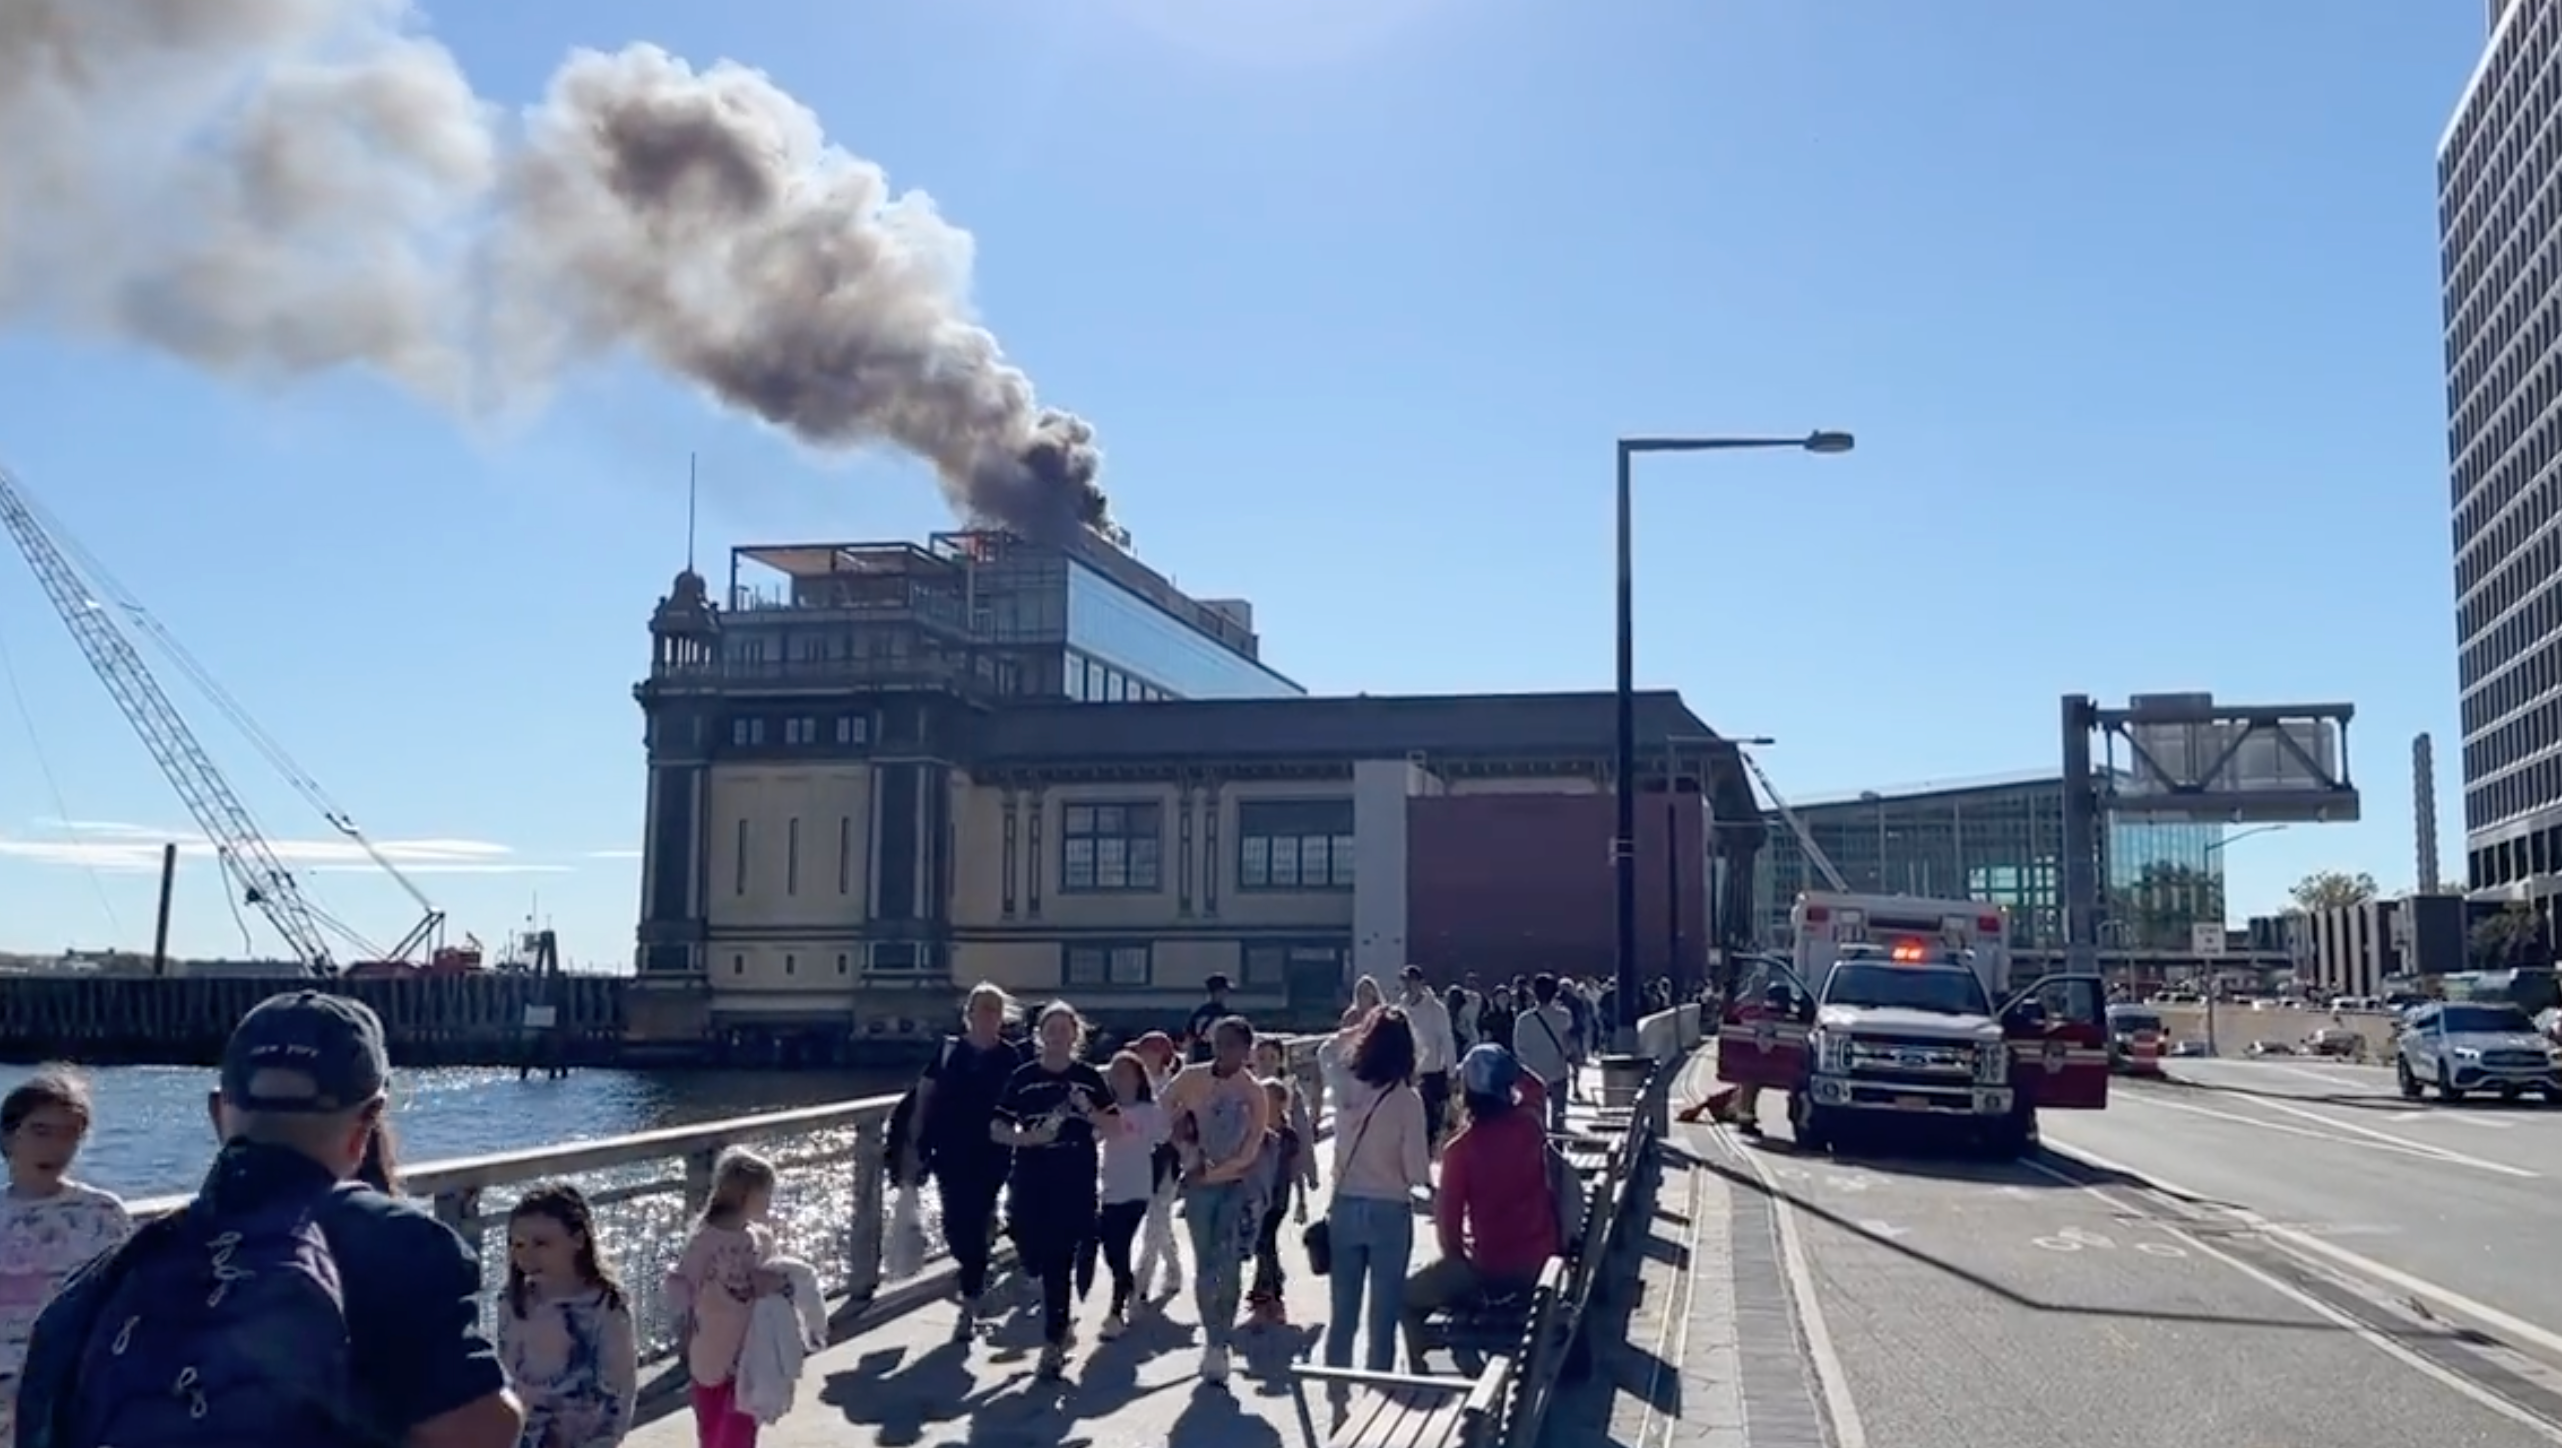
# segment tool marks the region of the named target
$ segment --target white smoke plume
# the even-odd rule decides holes
[[[628,351],[817,447],[888,442],[929,460],[964,513],[1038,534],[1109,522],[1091,427],[1044,406],[964,300],[972,243],[920,194],[893,195],[880,168],[828,143],[816,116],[758,72],[725,61],[700,71],[650,45],[570,55],[540,103],[518,118],[489,105],[399,0],[0,0],[0,323],[111,335],[225,374],[281,379],[346,367],[373,368],[438,404],[468,410],[519,403],[577,364]]]

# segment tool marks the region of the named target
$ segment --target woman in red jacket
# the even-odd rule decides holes
[[[1434,1313],[1489,1297],[1530,1291],[1549,1260],[1559,1255],[1558,1218],[1546,1165],[1542,1083],[1522,1072],[1513,1054],[1498,1045],[1481,1044],[1468,1051],[1457,1072],[1468,1123],[1444,1149],[1434,1207],[1441,1257],[1412,1274],[1405,1287],[1402,1319],[1412,1371],[1425,1372],[1422,1340],[1425,1323]]]

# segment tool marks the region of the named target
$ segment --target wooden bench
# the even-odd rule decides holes
[[[1527,1361],[1540,1349],[1539,1332],[1542,1325],[1561,1325],[1561,1301],[1574,1272],[1568,1261],[1552,1258],[1533,1287],[1454,1306],[1427,1319],[1420,1335],[1422,1352],[1448,1351],[1463,1373],[1475,1371],[1474,1362],[1495,1355],[1512,1355]]]
[[[1505,1408],[1514,1388],[1515,1358],[1499,1355],[1474,1377],[1364,1372],[1305,1364],[1293,1364],[1294,1383],[1322,1382],[1344,1392],[1342,1415],[1323,1440],[1323,1448],[1496,1448],[1502,1439]]]

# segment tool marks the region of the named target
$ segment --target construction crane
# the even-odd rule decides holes
[[[0,468],[0,520],[26,558],[38,582],[88,662],[212,846],[220,865],[242,898],[269,920],[307,972],[318,977],[337,973],[327,932],[348,932],[307,897],[110,612],[57,543],[12,475]]]
[[[1791,807],[1763,768],[1749,752],[1738,748],[1738,755],[1791,831],[1804,855],[1832,891],[1847,893],[1850,887],[1814,839],[1810,831]]]

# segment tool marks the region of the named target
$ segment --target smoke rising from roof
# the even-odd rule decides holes
[[[965,301],[973,242],[919,193],[893,194],[880,167],[828,145],[816,116],[759,73],[724,61],[701,71],[651,45],[571,55],[520,121],[481,101],[449,51],[413,30],[399,0],[0,0],[0,320],[114,336],[226,375],[280,380],[353,365],[376,370],[439,404],[473,412],[521,403],[577,365],[628,351],[819,448],[889,442],[932,462],[956,509],[1038,535],[1109,521],[1091,426],[1044,405]]]

